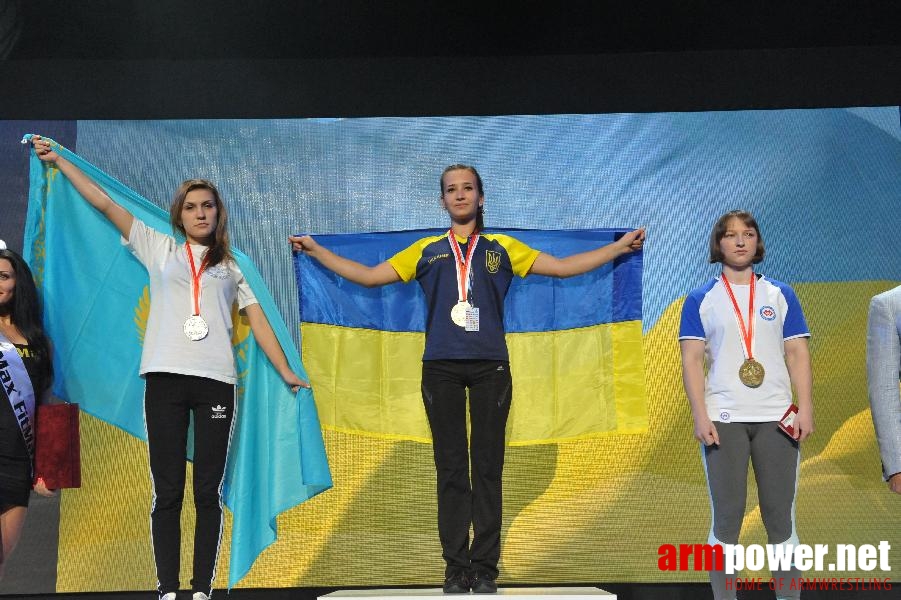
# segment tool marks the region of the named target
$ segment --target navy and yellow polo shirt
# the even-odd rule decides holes
[[[427,303],[426,341],[423,360],[464,359],[509,360],[504,334],[504,300],[514,274],[525,278],[540,252],[507,235],[482,233],[479,238],[472,259],[472,280],[469,302],[479,310],[479,332],[469,332],[452,322],[450,312],[458,300],[455,258],[446,234],[422,238],[387,260],[405,283],[417,279],[425,295]],[[468,239],[455,237],[465,258],[468,250]]]

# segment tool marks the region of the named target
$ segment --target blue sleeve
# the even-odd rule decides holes
[[[705,295],[693,292],[687,296],[683,305],[682,309],[679,333],[679,339],[694,339],[707,340],[700,314],[700,305]]]
[[[779,287],[786,301],[787,307],[785,317],[783,324],[783,339],[789,339],[797,337],[809,337],[810,333],[799,301],[792,288],[781,283]]]

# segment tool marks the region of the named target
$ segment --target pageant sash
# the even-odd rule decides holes
[[[20,428],[29,456],[33,460],[34,456],[35,440],[34,420],[35,414],[35,397],[33,387],[23,361],[14,345],[0,332],[0,381],[0,385],[11,406]]]

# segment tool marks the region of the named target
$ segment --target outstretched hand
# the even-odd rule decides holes
[[[303,252],[307,254],[313,253],[319,246],[317,242],[309,235],[304,235],[300,236],[288,236],[288,239],[292,246],[292,250],[296,252]]]
[[[58,153],[53,150],[50,141],[41,137],[40,135],[33,135],[30,141],[38,158],[45,162],[55,163],[59,157]]]
[[[646,237],[646,231],[644,227],[642,227],[625,234],[616,242],[629,252],[633,252],[641,250]]]

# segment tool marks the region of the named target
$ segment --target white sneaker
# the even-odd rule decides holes
[[[210,600],[210,597],[206,594],[202,592],[195,592],[193,595],[192,600]]]
[[[160,596],[160,600],[176,600],[177,596],[178,595],[174,592],[170,592]]]

